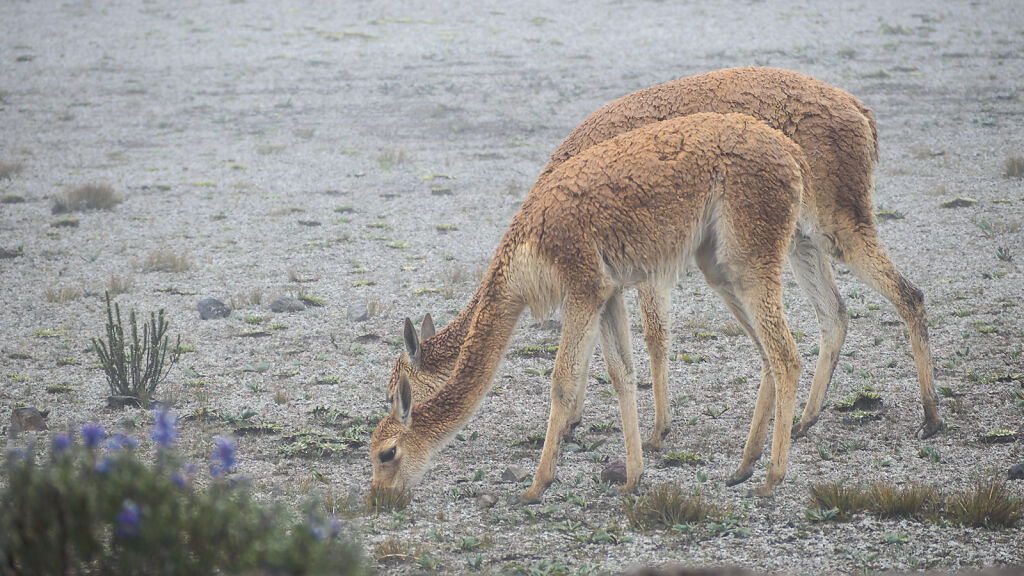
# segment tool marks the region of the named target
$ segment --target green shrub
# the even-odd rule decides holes
[[[218,439],[210,463],[211,482],[206,490],[196,489],[193,477],[198,473],[195,465],[184,466],[172,449],[177,432],[173,415],[158,412],[152,437],[158,446],[155,462],[137,457],[135,439],[117,434],[108,437],[99,424],[86,424],[81,431],[81,443],[62,433],[54,438],[48,459],[38,463],[29,453],[16,451],[8,455],[7,485],[0,495],[0,574],[51,576],[70,574],[329,574],[356,575],[365,573],[358,548],[341,535],[341,523],[314,511],[318,508],[309,505],[303,521],[293,522],[281,507],[255,502],[245,484],[228,478],[235,463],[234,445],[227,439]]]
[[[167,333],[169,322],[165,320],[163,308],[156,314],[150,313],[150,324],[144,324],[140,342],[135,310],[131,310],[129,316],[131,340],[126,342],[119,306],[114,302],[112,314],[109,292],[106,296],[107,323],[106,328],[107,341],[93,338],[93,347],[97,353],[113,396],[125,396],[137,399],[144,405],[151,400],[157,386],[166,376],[170,368],[180,357],[180,334],[171,352],[170,363],[166,365],[169,339]]]
[[[722,513],[716,506],[705,501],[702,492],[698,491],[692,494],[685,494],[678,484],[667,483],[659,486],[647,494],[639,496],[625,496],[622,501],[625,515],[634,529],[645,530],[653,528],[672,528],[677,525],[699,523],[709,517],[718,517]]]

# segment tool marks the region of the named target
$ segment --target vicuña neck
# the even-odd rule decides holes
[[[432,439],[438,449],[448,442],[468,421],[487,393],[510,340],[517,320],[524,308],[522,301],[511,293],[502,266],[495,265],[488,273],[474,297],[475,302],[466,308],[476,308],[469,322],[463,345],[453,373],[446,383],[432,397],[412,407],[412,428],[419,433]]]
[[[456,360],[466,339],[472,321],[482,297],[482,293],[486,288],[485,282],[481,282],[471,300],[460,312],[455,318],[433,336],[422,342],[422,362],[431,366],[439,366]]]

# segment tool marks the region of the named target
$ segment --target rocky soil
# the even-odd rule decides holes
[[[316,457],[295,436],[305,432],[361,438],[384,411],[384,382],[401,344],[401,319],[431,313],[441,326],[468,300],[499,238],[553,149],[577,123],[606,102],[639,88],[710,69],[755,64],[794,68],[851,91],[877,112],[882,157],[875,190],[881,233],[894,261],[926,294],[944,433],[924,441],[914,438],[922,410],[909,345],[893,306],[837,266],[837,280],[853,317],[828,404],[871,386],[883,399],[881,418],[861,423],[829,407],[807,437],[793,443],[786,481],[767,499],[746,496],[748,486],[723,487],[741,454],[760,372],[755,352],[698,273],[689,273],[674,294],[671,378],[674,424],[662,453],[645,455],[644,489],[672,480],[732,510],[731,525],[679,531],[635,532],[599,477],[608,460],[624,456],[616,404],[597,355],[577,451],[560,455],[558,478],[539,507],[509,504],[520,485],[501,478],[510,465],[533,471],[546,421],[549,356],[508,358],[477,415],[437,461],[404,512],[350,520],[372,560],[388,542],[416,557],[386,563],[384,573],[506,571],[534,574],[617,572],[638,565],[733,565],[776,573],[859,572],[1024,564],[1022,530],[988,530],[861,516],[843,524],[807,520],[809,486],[827,481],[925,483],[955,492],[1024,460],[1024,442],[984,444],[985,433],[1021,427],[1024,231],[1024,180],[1006,175],[1011,158],[1024,155],[1024,9],[1017,0],[825,2],[475,2],[453,7],[418,1],[325,3],[309,1],[55,2],[12,0],[0,3],[0,421],[9,431],[15,407],[38,406],[51,432],[94,421],[143,433],[151,418],[145,410],[106,408],[107,386],[90,345],[105,330],[104,291],[115,290],[122,310],[164,310],[186,351],[157,393],[183,417],[182,449],[203,461],[215,435],[236,435],[243,474],[261,495],[297,503],[313,492],[339,503],[368,489],[371,471],[365,446],[344,447]],[[787,275],[787,311],[805,363],[799,402],[806,398],[818,332],[811,307]],[[123,201],[107,209],[52,213],[57,199],[84,185],[107,186]],[[559,325],[525,317],[510,349],[557,343]],[[212,296],[232,308],[227,318],[201,320],[198,303]],[[642,380],[649,378],[638,316],[633,317],[634,346]],[[665,467],[666,454],[691,451],[704,457],[698,466]],[[648,430],[654,414],[649,391],[640,391],[642,426]],[[48,432],[26,432],[5,445],[45,440]],[[959,196],[976,200],[961,207],[942,207]],[[492,508],[477,505],[481,493],[494,495]],[[1024,482],[1009,488],[1024,497]]]

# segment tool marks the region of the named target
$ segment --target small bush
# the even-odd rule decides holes
[[[646,495],[624,497],[622,501],[625,515],[634,529],[643,530],[655,528],[671,528],[677,525],[698,523],[709,517],[717,517],[722,513],[715,505],[705,502],[703,492],[697,491],[691,495],[685,494],[678,484],[667,483],[659,486]]]
[[[122,198],[108,185],[87,184],[78,187],[66,190],[61,196],[55,199],[52,209],[53,214],[87,210],[109,210],[122,202]]]
[[[119,307],[115,302],[112,313],[109,292],[106,296],[107,312],[106,341],[94,338],[92,342],[108,381],[112,396],[125,396],[137,399],[144,404],[151,399],[157,386],[166,376],[170,368],[179,359],[180,334],[170,356],[170,363],[166,364],[169,339],[167,332],[169,324],[165,319],[163,308],[156,314],[150,313],[150,324],[144,324],[140,342],[135,309],[129,313],[130,341],[126,341]]]
[[[7,484],[0,494],[0,569],[5,574],[61,575],[70,574],[328,574],[353,575],[366,574],[358,548],[341,535],[341,523],[309,507],[302,522],[292,523],[282,507],[255,502],[245,485],[226,477],[235,463],[234,445],[220,438],[211,457],[210,487],[203,491],[195,489],[196,466],[184,466],[172,449],[176,429],[156,427],[152,437],[158,445],[156,459],[136,456],[137,440],[118,434],[108,436],[99,424],[83,425],[79,443],[66,433],[54,437],[49,459],[39,464],[26,452],[14,452],[8,457]],[[157,421],[166,424],[175,420],[158,414]]]
[[[114,274],[108,279],[106,290],[108,293],[115,296],[123,293],[127,293],[131,288],[134,282],[134,277],[130,275],[125,276]]]
[[[1022,517],[1022,501],[1011,494],[1003,480],[993,478],[979,481],[971,488],[949,497],[946,507],[946,514],[951,521],[965,526],[991,528],[1011,528],[1018,524]]]

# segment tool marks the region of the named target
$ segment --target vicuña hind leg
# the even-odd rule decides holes
[[[794,237],[790,252],[790,262],[798,283],[811,302],[818,320],[820,335],[819,354],[807,403],[798,424],[794,426],[792,437],[797,438],[805,434],[818,420],[828,387],[833,375],[846,334],[848,321],[846,309],[835,284],[830,261],[812,239],[798,232]]]
[[[576,408],[578,382],[581,375],[586,375],[596,342],[601,311],[603,304],[597,296],[587,299],[570,296],[566,301],[562,335],[552,374],[551,407],[548,426],[540,462],[530,487],[519,496],[520,501],[526,503],[539,502],[544,492],[554,479],[555,463],[562,438],[568,428]]]
[[[792,427],[796,390],[800,373],[800,364],[795,343],[789,330],[783,314],[780,282],[777,276],[763,279],[753,290],[743,290],[739,293],[754,322],[754,326],[768,359],[775,386],[774,419],[771,461],[764,484],[753,491],[759,495],[768,495],[782,479],[785,473]],[[746,456],[749,447],[744,451]]]
[[[660,450],[663,440],[670,430],[670,421],[668,391],[667,351],[670,332],[669,315],[671,286],[648,285],[638,287],[638,293],[643,322],[644,335],[650,359],[655,413],[654,425],[649,439],[642,446],[649,450]]]
[[[881,244],[873,228],[860,227],[844,235],[837,235],[839,256],[858,277],[889,300],[894,306],[906,325],[910,335],[913,354],[918,373],[924,417],[920,430],[922,438],[930,437],[941,429],[942,422],[937,410],[937,399],[934,383],[927,329],[927,321],[922,291],[903,276],[894,266]]]
[[[631,347],[629,335],[629,326],[621,290],[618,290],[606,303],[602,316],[600,330],[600,340],[612,385],[617,395],[625,442],[627,479],[625,485],[619,488],[620,493],[636,492],[643,469],[641,440],[638,422],[636,399],[636,379],[631,354]]]

